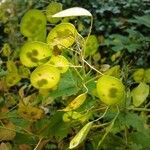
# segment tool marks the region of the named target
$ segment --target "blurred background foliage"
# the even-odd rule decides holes
[[[132,59],[131,63],[135,66],[142,67],[142,66],[147,67],[148,65],[148,61],[150,58],[149,44],[150,40],[149,36],[150,26],[150,4],[149,0],[130,0],[126,1],[122,0],[93,0],[95,1],[87,0],[59,0],[63,5],[63,9],[77,6],[85,8],[89,10],[93,14],[94,20],[92,31],[92,34],[95,34],[98,38],[100,42],[99,51],[104,59],[108,63],[113,63],[110,59],[112,54],[114,54],[119,51],[122,51],[122,57],[125,61],[127,59],[128,61]],[[3,43],[7,43],[7,42],[11,45],[12,49],[16,49],[21,43],[24,40],[19,31],[19,26],[20,20],[23,15],[27,10],[31,8],[46,9],[46,6],[53,0],[6,0],[6,2],[0,5],[0,27],[1,31],[0,40],[0,47],[2,47]],[[82,17],[83,18],[77,18],[70,20],[75,24],[82,35],[87,35],[88,30],[87,30],[90,24],[90,20]]]
[[[127,86],[132,85],[131,90],[135,85],[130,77],[134,69],[139,68],[146,68],[150,67],[150,8],[150,0],[60,0],[56,2],[63,3],[63,9],[77,6],[85,8],[93,14],[94,19],[92,31],[92,35],[96,36],[99,44],[98,49],[92,57],[88,56],[87,58],[88,62],[92,62],[96,68],[102,71],[110,67],[111,66],[120,65],[123,73],[122,74],[124,80]],[[50,118],[46,117],[36,122],[32,123],[22,118],[18,118],[15,107],[13,113],[7,113],[7,115],[13,123],[18,125],[18,132],[14,140],[13,148],[17,150],[18,144],[30,150],[31,148],[29,145],[35,145],[38,143],[35,133],[41,136],[51,137],[51,141],[44,140],[42,144],[49,143],[45,145],[45,149],[56,149],[59,147],[67,147],[68,140],[66,137],[64,142],[60,141],[70,133],[70,126],[62,121],[62,113],[55,111],[62,105],[64,106],[63,101],[62,104],[57,96],[61,96],[65,100],[65,96],[69,96],[75,94],[80,90],[75,87],[70,87],[74,84],[78,84],[76,82],[64,87],[64,83],[70,81],[75,73],[69,72],[71,73],[64,75],[61,81],[61,88],[51,93],[52,97],[57,98],[54,104],[49,106],[50,113],[55,115]],[[0,77],[6,75],[6,67],[7,57],[11,55],[11,60],[15,59],[17,63],[19,49],[26,39],[26,38],[21,35],[20,30],[20,21],[25,12],[32,8],[42,9],[45,12],[47,5],[53,0],[2,0],[0,4],[0,60]],[[150,149],[149,143],[150,139],[150,130],[146,130],[147,126],[144,129],[145,122],[149,122],[149,117],[143,112],[139,113],[121,112],[117,123],[121,126],[121,129],[116,125],[112,132],[103,144],[103,149],[112,150],[112,147],[117,150],[122,150],[126,149],[131,150],[146,150]],[[5,102],[8,108],[10,108],[16,104],[16,98],[18,101],[18,90],[22,85],[22,83],[28,83],[28,81],[23,80],[14,88],[10,88],[9,93],[0,79],[0,96],[4,94],[5,100],[9,98],[9,102]],[[87,35],[90,24],[90,20],[85,17],[80,17],[76,18],[61,19],[62,22],[69,21],[73,23],[84,38]],[[97,145],[97,139],[101,138],[104,133],[105,132],[101,131],[95,134],[97,132],[90,133],[89,139],[85,143],[85,149],[92,149],[91,146]],[[44,99],[39,95],[31,95],[36,90],[29,87],[25,87],[27,92],[31,97],[26,98],[28,99],[32,99],[36,96],[38,103]],[[131,142],[126,144],[127,141],[121,140],[126,138],[122,132],[122,126],[126,129],[128,127],[135,132],[131,132],[128,137]],[[85,104],[85,107],[91,108],[96,102],[95,98],[91,103]],[[23,128],[33,131],[33,133],[25,134],[21,132]],[[106,121],[113,117],[113,113],[110,113],[110,116],[106,116]],[[48,30],[56,24],[47,24]],[[4,100],[0,98],[0,106],[4,104]],[[27,69],[25,76],[29,76],[30,73]],[[89,88],[93,89],[93,84],[88,84]],[[43,126],[47,124],[50,128]],[[101,114],[94,114],[96,117]],[[52,137],[51,136],[56,136],[56,139]],[[10,60],[10,64],[14,65]],[[11,116],[17,117],[15,119]],[[64,130],[62,132],[60,127]],[[21,145],[23,143],[28,145]],[[75,132],[73,128],[73,134]],[[21,93],[23,89],[19,92]],[[2,66],[2,62],[4,62]],[[76,77],[74,81],[76,81]]]

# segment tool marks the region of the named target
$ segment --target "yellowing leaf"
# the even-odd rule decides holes
[[[145,84],[147,83],[141,82],[137,87],[132,90],[131,95],[133,99],[133,102],[134,106],[138,107],[139,106],[145,101],[149,94],[149,85]]]
[[[16,128],[14,124],[11,122],[9,122],[3,126],[0,126],[0,141],[2,141],[13,140],[16,135],[15,128]]]
[[[35,107],[27,105],[24,105],[20,103],[19,106],[18,111],[19,115],[25,119],[33,121],[36,120],[41,119],[43,117],[44,111],[42,109]]]
[[[62,110],[64,111],[70,111],[74,110],[78,108],[83,104],[86,99],[87,95],[88,94],[84,93],[82,94],[81,94],[78,96],[70,103],[69,104],[65,109]]]
[[[59,12],[53,15],[52,17],[62,17],[77,16],[92,16],[92,14],[87,10],[83,8],[77,7],[72,7],[74,8],[70,8]]]
[[[75,136],[71,141],[69,147],[69,149],[73,149],[77,147],[77,146],[83,142],[90,130],[92,126],[93,122],[90,122],[86,124]]]

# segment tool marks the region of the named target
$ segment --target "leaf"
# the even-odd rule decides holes
[[[128,22],[136,23],[140,25],[144,25],[149,28],[150,28],[150,15],[146,15],[142,16],[135,16],[135,19],[128,20],[130,21]]]
[[[53,91],[48,95],[51,97],[55,98],[63,96],[68,96],[76,94],[79,90],[79,86],[78,88],[77,83],[78,77],[77,79],[71,71],[70,69],[69,71],[68,71],[64,74],[62,75],[60,81],[58,85],[58,88],[54,91]]]
[[[131,128],[129,127],[131,127],[137,130],[138,131],[143,131],[144,127],[144,122],[143,118],[142,118],[136,114],[135,113],[127,112],[128,113],[123,112],[121,113],[120,113],[117,119],[113,128],[113,132],[116,133],[120,132],[121,130],[125,129],[125,127]]]
[[[66,137],[69,132],[70,128],[70,124],[64,122],[62,118],[64,113],[62,112],[56,112],[53,116],[48,119],[45,119],[47,118],[37,121],[34,127],[36,133],[41,135],[45,137],[54,137],[61,140],[62,139],[65,137]]]
[[[15,139],[14,138],[14,143],[18,145],[21,144],[26,144],[31,145],[29,144],[33,145],[37,143],[36,139],[32,136],[34,135],[26,134],[17,133]]]
[[[90,122],[86,124],[75,136],[71,141],[69,147],[69,149],[73,149],[83,142],[85,139],[91,128],[93,124],[93,122]]]
[[[33,121],[37,120],[42,118],[44,114],[44,111],[42,109],[35,107],[27,105],[23,105],[21,102],[19,105],[18,111],[19,115],[25,119]]]
[[[146,100],[149,94],[149,85],[145,84],[147,83],[141,82],[137,87],[132,90],[131,95],[133,99],[133,102],[134,106],[138,107],[139,106]]]
[[[52,17],[62,17],[77,16],[92,16],[92,14],[87,10],[83,8],[77,7],[72,7],[74,8],[70,8],[59,12],[53,15]]]
[[[16,135],[15,128],[16,128],[14,124],[12,122],[8,122],[5,126],[0,126],[0,141],[2,141],[13,140]]]
[[[74,110],[78,108],[83,104],[86,99],[87,95],[88,94],[84,93],[82,94],[81,94],[78,96],[70,103],[69,104],[66,108],[63,109],[63,111],[70,111]]]
[[[134,133],[130,134],[129,139],[130,140],[138,145],[142,146],[142,150],[149,150],[150,148],[150,143],[149,145],[150,137],[150,133],[148,129],[146,132],[132,132]]]

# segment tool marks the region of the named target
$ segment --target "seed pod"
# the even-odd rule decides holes
[[[44,65],[37,67],[31,74],[30,79],[31,83],[35,88],[42,89],[50,89],[56,86],[58,83],[60,79],[60,73],[58,69],[49,65]]]
[[[125,88],[122,82],[117,78],[111,76],[105,75],[103,75],[97,82],[97,92],[99,97],[101,101],[108,105],[112,105],[115,104],[120,103],[124,100],[125,96]]]
[[[62,49],[70,47],[73,43],[74,43],[77,32],[73,24],[69,23],[62,23],[58,25],[53,28],[50,32],[47,37],[47,42],[52,48],[54,50],[58,48],[58,49]]]
[[[144,77],[144,69],[142,68],[138,69],[133,73],[133,78],[135,81],[135,82],[139,83],[143,81]]]
[[[150,68],[149,68],[145,70],[144,75],[144,80],[146,83],[150,83]]]
[[[66,108],[63,109],[63,111],[70,111],[74,110],[78,108],[83,104],[86,99],[87,95],[88,94],[84,93],[82,94],[81,94],[78,96],[70,103],[69,104]]]
[[[47,59],[52,55],[52,51],[47,44],[46,44],[42,42],[35,41],[33,42],[28,42],[23,45],[21,49],[20,56],[20,60],[23,65],[29,67],[34,67],[42,64],[48,61]]]
[[[57,68],[60,72],[61,73],[65,73],[69,68],[69,63],[67,59],[63,56],[61,55],[57,55],[59,56],[52,56],[49,62],[47,63],[50,64]]]
[[[30,9],[32,10],[27,11],[23,17],[22,18],[20,25],[20,30],[23,35],[27,37],[33,37],[37,35],[46,28],[46,17],[40,10],[34,9]]]
[[[145,84],[147,83],[141,82],[137,87],[132,90],[131,95],[133,99],[133,102],[134,106],[138,107],[139,106],[145,101],[149,94],[149,85]]]
[[[69,147],[69,149],[71,149],[75,148],[84,141],[92,126],[93,122],[90,122],[86,124],[75,136],[71,141]]]
[[[51,23],[56,23],[60,21],[60,18],[52,18],[52,14],[53,15],[56,13],[60,12],[62,9],[62,4],[57,2],[52,2],[47,6],[46,11],[47,20]]]

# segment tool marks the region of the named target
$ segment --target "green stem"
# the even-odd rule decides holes
[[[106,125],[110,124],[110,122],[101,124],[95,125],[93,125],[92,128],[100,128],[104,126],[108,126]]]
[[[118,107],[117,105],[118,112],[112,121],[112,122],[108,128],[108,129],[103,136],[99,142],[97,146],[96,150],[99,150],[99,148],[102,143],[106,137],[113,127],[116,120],[120,112],[119,108]]]

